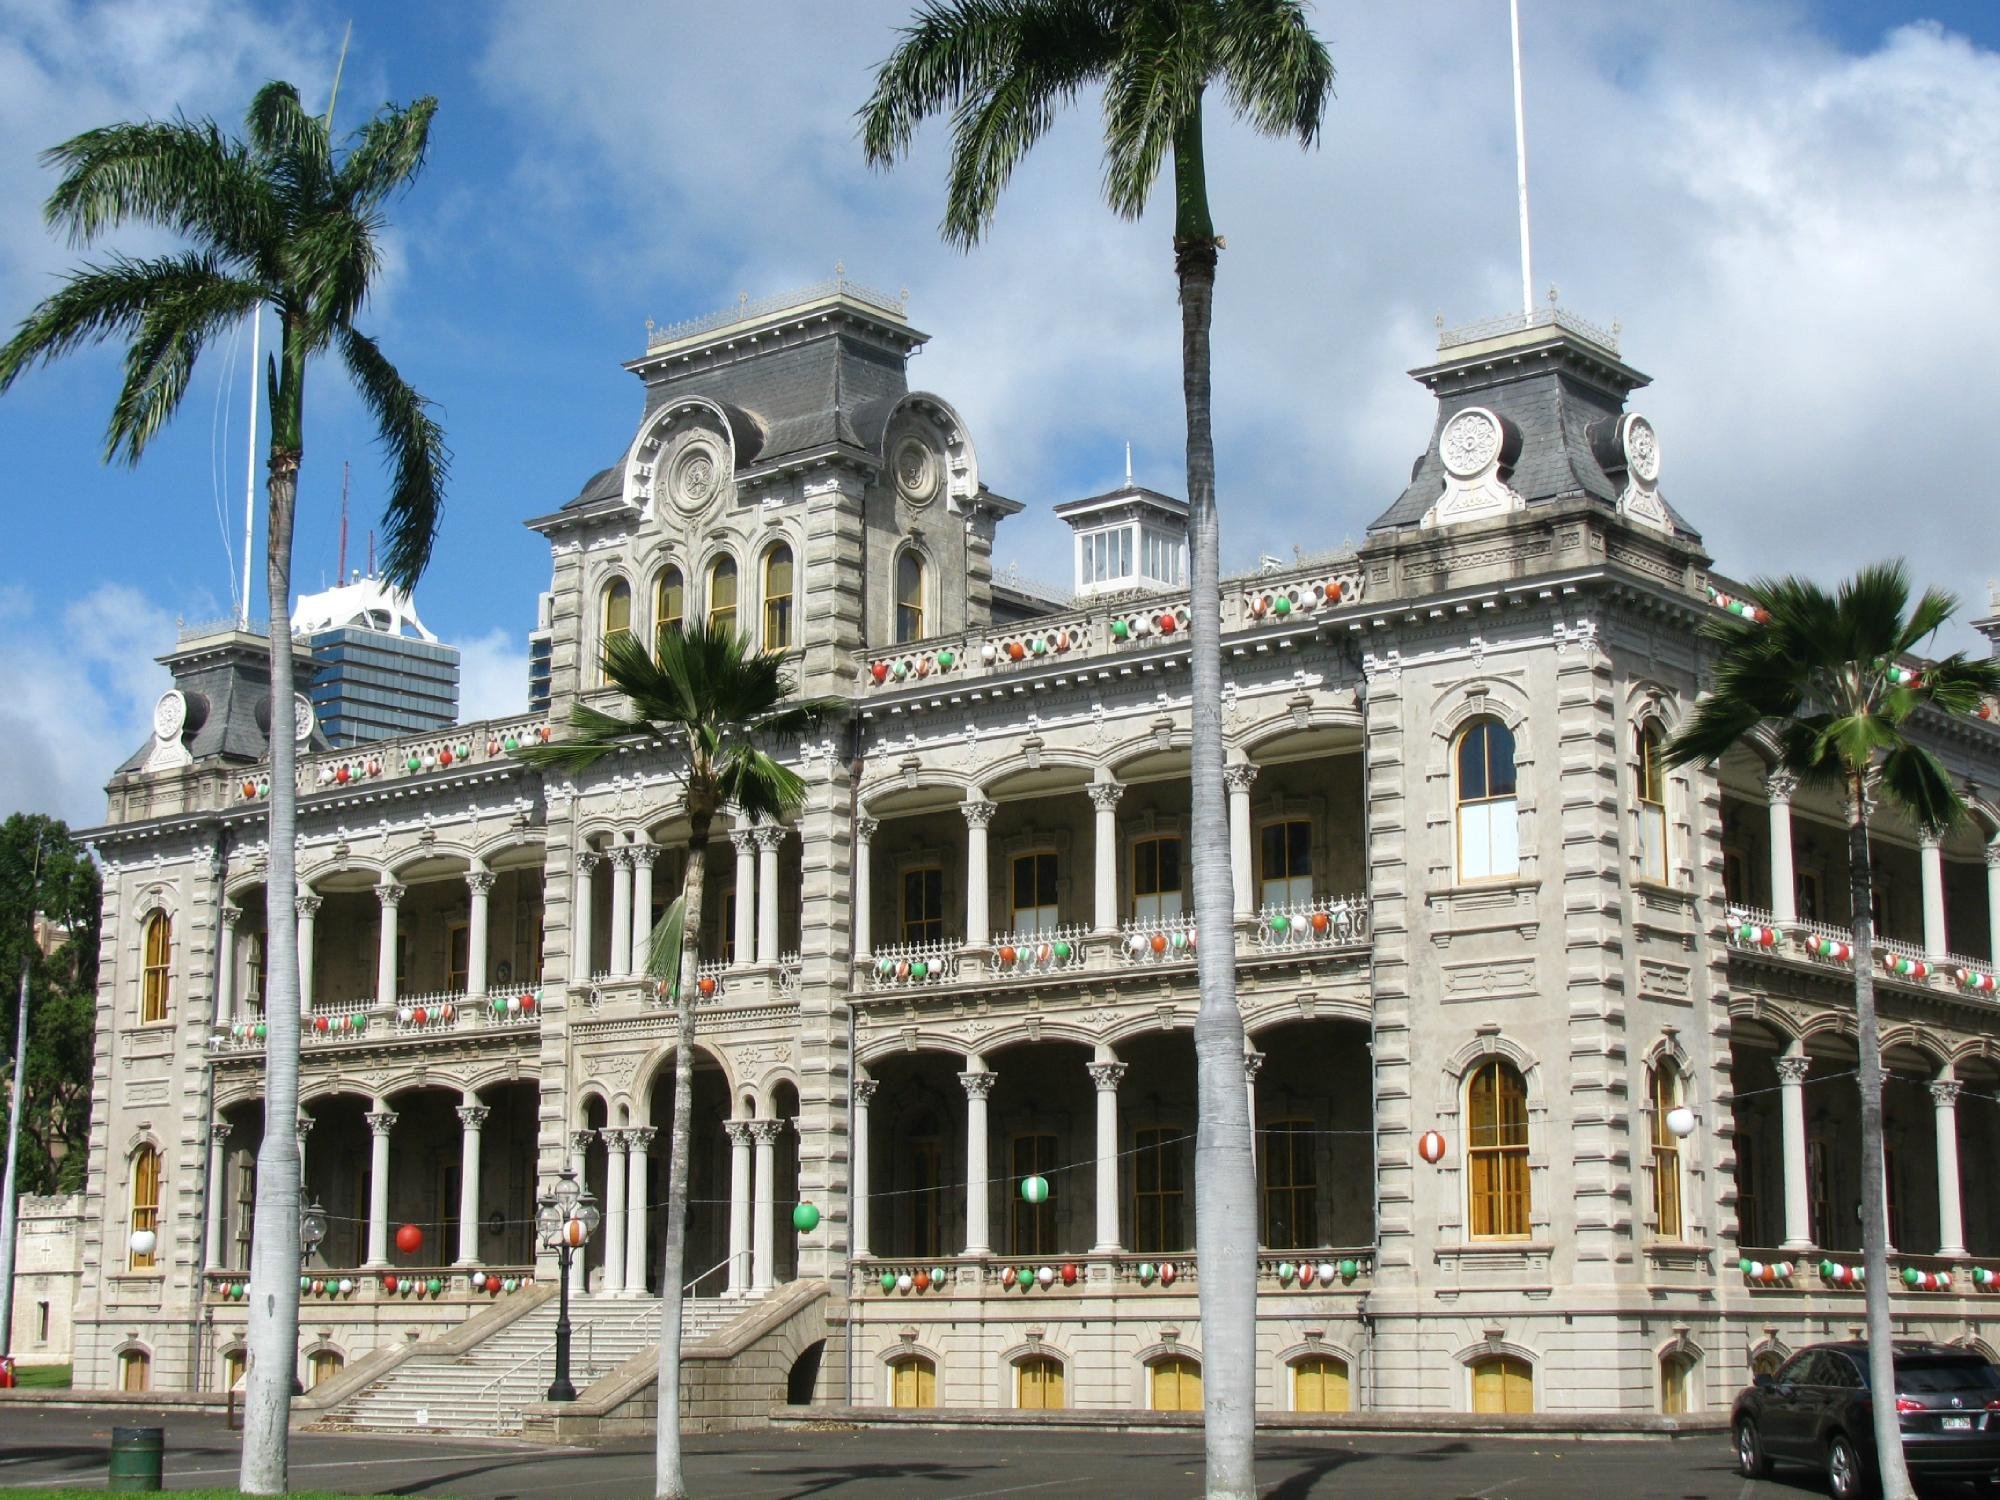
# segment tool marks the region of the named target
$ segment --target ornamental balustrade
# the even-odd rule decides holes
[[[1086,968],[1088,928],[1081,924],[1070,924],[1033,932],[1008,933],[995,938],[976,961],[983,964],[985,972],[995,977],[1026,977]]]
[[[1258,912],[1255,943],[1262,949],[1331,948],[1365,945],[1370,939],[1371,909],[1366,896],[1351,895],[1267,904]]]
[[[1790,1294],[1797,1297],[1849,1295],[1858,1297],[1867,1287],[1861,1250],[1773,1249],[1745,1246],[1720,1266],[1719,1278],[1763,1296]],[[1930,1298],[1952,1297],[2000,1300],[2000,1259],[1892,1253],[1889,1259],[1889,1290],[1893,1296]]]
[[[1101,599],[1088,609],[1061,612],[1001,629],[932,637],[860,659],[856,680],[864,690],[884,692],[940,682],[988,679],[1063,665],[1081,659],[1097,660],[1174,642],[1185,636],[1190,621],[1185,593],[1135,593]],[[1230,580],[1223,591],[1223,631],[1252,632],[1299,622],[1319,613],[1361,601],[1365,577],[1356,557],[1342,554]]]
[[[428,736],[377,742],[364,746],[299,756],[295,772],[295,788],[301,793],[326,791],[437,773],[459,767],[509,759],[523,746],[550,742],[553,728],[544,717],[532,717],[463,725]],[[244,801],[269,797],[269,767],[255,767],[237,777],[237,796]]]
[[[300,1297],[306,1304],[440,1302],[462,1307],[529,1290],[535,1283],[535,1266],[530,1264],[469,1268],[457,1265],[380,1268],[307,1267],[300,1274]],[[203,1273],[205,1301],[223,1306],[247,1304],[249,1275],[247,1271],[210,1270]]]
[[[1190,963],[1195,959],[1197,942],[1194,916],[1191,912],[1161,917],[1128,919],[1121,926],[1120,960],[1126,965],[1137,966]]]
[[[1727,910],[1726,941],[1732,949],[1806,962],[1812,966],[1852,973],[1854,958],[1851,931],[1836,925],[1813,921],[1782,922],[1767,909],[1733,904]],[[2000,988],[1995,963],[1959,954],[1926,955],[1921,945],[1895,939],[1876,939],[1872,960],[1880,976],[1900,983],[1955,991],[1977,997],[1995,997]]]
[[[1324,1248],[1316,1248],[1261,1252],[1257,1261],[1260,1290],[1271,1292],[1337,1291],[1364,1288],[1373,1282],[1374,1247]]]
[[[877,949],[867,970],[869,986],[874,990],[920,989],[929,986],[940,986],[959,976],[961,942],[955,938],[925,942],[893,945]]]
[[[459,990],[401,997],[393,1007],[372,1000],[344,1002],[320,1001],[301,1011],[301,1043],[306,1046],[384,1038],[411,1038],[476,1031],[509,1030],[524,1031],[539,1028],[545,992],[537,987],[499,991],[475,998]],[[268,1024],[262,1016],[244,1018],[211,1032],[210,1047],[216,1052],[261,1051],[268,1037]]]

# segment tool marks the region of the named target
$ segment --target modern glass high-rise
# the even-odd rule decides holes
[[[345,747],[449,726],[457,721],[460,659],[458,648],[439,642],[418,618],[409,594],[357,573],[349,583],[297,600],[292,628],[310,642],[315,665],[309,694],[321,727],[334,747]]]

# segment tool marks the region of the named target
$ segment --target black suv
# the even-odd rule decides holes
[[[1738,1465],[1745,1477],[1764,1477],[1775,1462],[1801,1463],[1825,1471],[1834,1500],[1851,1500],[1874,1493],[1877,1473],[1866,1343],[1855,1341],[1813,1345],[1791,1356],[1774,1375],[1761,1375],[1738,1396],[1732,1412],[1732,1432]],[[2000,1369],[1973,1351],[1927,1343],[1898,1343],[1895,1347],[1896,1404],[1906,1460],[1912,1478],[1946,1478],[1973,1482],[2000,1495]]]

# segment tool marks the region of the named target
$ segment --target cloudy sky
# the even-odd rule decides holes
[[[525,701],[524,637],[549,570],[546,549],[519,521],[558,506],[630,440],[640,392],[619,364],[641,350],[643,329],[832,274],[910,293],[911,319],[933,335],[911,378],[949,398],[971,423],[988,482],[1031,506],[1001,533],[1000,559],[1059,582],[1068,559],[1047,507],[1117,477],[1129,439],[1140,479],[1179,492],[1182,430],[1168,212],[1126,225],[1101,207],[1094,99],[1068,117],[1019,174],[987,243],[967,256],[940,246],[941,133],[886,176],[863,167],[851,118],[908,5],[894,1],[425,6],[358,0],[338,122],[350,129],[383,100],[441,99],[429,169],[394,214],[388,273],[366,324],[443,413],[457,460],[443,545],[418,601],[431,627],[465,648],[467,714],[504,712]],[[1656,381],[1635,402],[1661,430],[1664,488],[1730,572],[1797,568],[1826,576],[1898,552],[1981,614],[2000,561],[1992,477],[1964,449],[1994,422],[1986,389],[2000,317],[2000,10],[1985,0],[1681,0],[1522,0],[1537,281],[1583,317],[1621,327],[1624,355]],[[1519,305],[1505,0],[1412,0],[1317,10],[1340,74],[1321,147],[1311,153],[1212,125],[1214,214],[1227,240],[1217,301],[1216,411],[1227,564],[1356,536],[1397,493],[1430,430],[1426,398],[1404,374],[1433,350],[1436,329]],[[102,350],[29,375],[0,405],[0,801],[95,822],[108,770],[140,743],[177,620],[217,619],[234,607],[226,536],[242,524],[246,349],[217,348],[199,372],[177,423],[135,471],[99,461],[118,359]],[[10,330],[75,256],[38,222],[51,182],[34,153],[92,124],[182,110],[234,124],[261,81],[283,76],[324,98],[348,9],[232,0],[0,0],[0,323]],[[354,398],[331,368],[311,386],[295,578],[310,588],[334,574],[341,464],[351,462],[356,563],[381,494],[381,466]]]

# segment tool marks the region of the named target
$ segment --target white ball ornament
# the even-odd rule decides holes
[[[396,1013],[398,1022],[404,1025],[408,1025],[412,1023],[414,1012],[410,1007],[404,1006],[398,1008]]]
[[[1315,1270],[1321,1285],[1331,1285],[1337,1276],[1337,1269],[1333,1263],[1319,1263]]]
[[[130,1247],[133,1254],[138,1257],[151,1257],[158,1247],[158,1237],[154,1230],[142,1229],[133,1232],[130,1237]]]
[[[990,642],[983,645],[980,653],[982,662],[987,665],[993,664],[997,658],[997,648]]]
[[[896,1287],[899,1292],[906,1293],[910,1292],[914,1284],[914,1278],[908,1273],[902,1273],[896,1277]]]
[[[1665,1123],[1667,1128],[1676,1138],[1685,1139],[1691,1135],[1696,1127],[1696,1118],[1692,1109],[1684,1105],[1675,1107],[1666,1112]]]

